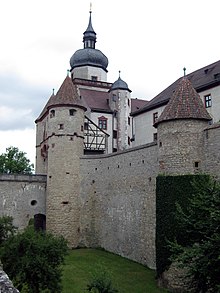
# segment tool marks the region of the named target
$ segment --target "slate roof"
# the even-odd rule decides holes
[[[191,119],[210,120],[212,119],[205,107],[198,93],[197,93],[189,79],[184,76],[179,82],[177,87],[165,108],[157,121],[154,125],[156,127],[160,123],[164,121],[180,119]]]
[[[204,90],[211,88],[215,86],[220,85],[220,60],[216,62],[206,66],[191,73],[185,76],[192,82],[193,87],[195,88],[198,93]],[[153,109],[161,106],[167,104],[172,95],[176,88],[181,78],[179,78],[150,101],[149,102],[146,106],[139,110],[132,113],[133,116],[137,115],[141,113],[146,112]]]
[[[47,113],[51,107],[64,106],[76,106],[82,108],[86,110],[85,106],[81,100],[76,87],[72,82],[71,78],[68,75],[63,82],[56,95],[52,94],[48,101],[43,110],[35,122],[37,122],[43,118]]]
[[[112,91],[118,89],[126,90],[130,92],[132,91],[128,88],[128,84],[120,78],[120,75],[119,77],[112,85],[110,91]]]

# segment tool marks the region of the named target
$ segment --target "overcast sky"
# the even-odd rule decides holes
[[[92,0],[92,23],[97,36],[96,48],[101,50],[109,59],[108,74],[108,82],[114,82],[118,77],[118,71],[121,70],[121,78],[128,83],[134,97],[150,100],[182,75],[184,65],[189,73],[220,59],[219,17],[220,5],[220,0],[155,0],[151,1],[143,0],[130,1],[124,0]],[[82,38],[88,24],[90,0],[0,0],[1,8],[0,26],[1,34],[0,69],[0,153],[5,152],[6,147],[12,145],[27,153],[28,158],[34,163],[35,151],[35,120],[50,96],[53,88],[57,91],[64,79],[69,65],[69,59],[76,50],[83,47]]]

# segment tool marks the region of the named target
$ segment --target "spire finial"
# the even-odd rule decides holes
[[[89,12],[91,15],[92,11],[92,2],[90,2],[90,10]]]
[[[55,89],[53,87],[52,91],[52,95],[54,95]]]
[[[184,67],[183,69],[184,73],[184,78],[186,75],[186,68]]]
[[[121,71],[119,69],[119,79],[120,77]]]
[[[67,76],[69,77],[70,70],[68,68],[67,71]]]

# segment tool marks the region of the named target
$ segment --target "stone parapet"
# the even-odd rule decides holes
[[[2,270],[1,265],[0,268],[0,292],[3,293],[19,293],[19,291],[14,287],[12,282],[10,280],[7,274]]]

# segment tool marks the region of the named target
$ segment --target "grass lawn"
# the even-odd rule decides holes
[[[97,270],[106,271],[112,280],[114,287],[118,289],[120,293],[158,293],[167,292],[167,291],[157,288],[155,278],[155,272],[137,263],[105,251],[92,249],[78,249],[70,251],[67,257],[64,266],[62,283],[63,285],[63,293],[85,293],[86,286],[92,275]]]

